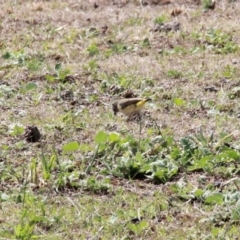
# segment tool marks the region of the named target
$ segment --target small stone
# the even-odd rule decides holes
[[[41,135],[37,127],[35,126],[29,126],[25,129],[25,133],[24,136],[27,142],[38,142],[40,140],[41,136]]]

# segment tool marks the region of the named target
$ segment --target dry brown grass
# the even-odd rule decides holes
[[[209,29],[217,29],[232,37],[232,42],[238,47],[240,43],[240,2],[218,1],[214,10],[202,11],[203,4],[196,1],[173,1],[165,5],[162,1],[129,1],[87,1],[82,0],[17,1],[1,1],[0,47],[2,56],[7,53],[17,54],[14,59],[0,58],[0,85],[9,86],[12,90],[12,96],[2,98],[0,105],[0,128],[1,134],[0,145],[10,147],[8,153],[0,158],[6,168],[12,168],[18,173],[5,185],[1,185],[0,192],[13,193],[15,204],[4,202],[4,213],[0,219],[4,226],[5,231],[18,223],[13,215],[21,215],[22,207],[16,203],[17,193],[22,191],[20,179],[30,164],[33,158],[40,159],[42,146],[48,155],[55,149],[60,155],[64,144],[73,141],[88,145],[90,153],[83,152],[76,156],[79,164],[92,153],[95,145],[94,138],[99,129],[108,132],[113,130],[125,136],[129,134],[139,138],[139,122],[129,122],[122,116],[115,118],[112,113],[111,102],[129,89],[139,96],[150,96],[153,100],[144,114],[141,138],[154,134],[160,127],[163,132],[171,133],[176,140],[187,135],[197,133],[201,128],[206,136],[213,132],[216,136],[222,132],[232,133],[233,137],[237,142],[240,135],[239,126],[239,93],[234,90],[239,84],[239,50],[224,54],[216,54],[205,38]],[[112,196],[97,196],[87,192],[62,194],[52,193],[45,181],[38,192],[30,191],[33,197],[46,197],[47,214],[55,216],[57,208],[63,215],[59,230],[56,224],[48,228],[39,224],[35,235],[44,236],[50,235],[49,239],[96,239],[110,239],[114,233],[117,239],[124,236],[128,239],[177,239],[196,238],[198,233],[210,237],[211,225],[205,226],[198,221],[212,215],[206,206],[203,211],[199,203],[195,205],[190,201],[171,207],[169,201],[175,197],[171,189],[172,183],[156,186],[146,182],[111,179]],[[42,145],[21,143],[20,138],[9,135],[9,126],[16,123],[23,126],[37,125],[43,135]],[[145,209],[149,227],[143,234],[135,235],[125,227],[131,217],[135,216],[131,209]],[[154,31],[156,19],[164,15],[167,22],[175,21],[180,23],[180,31],[167,33]],[[51,82],[46,80],[46,75],[56,76],[55,65],[62,63],[62,69],[70,69],[65,85],[59,81]],[[182,179],[194,189],[201,174],[182,175],[172,181],[178,182]],[[123,214],[116,230],[109,222],[110,215],[115,213],[116,209],[125,212],[127,217]],[[23,93],[21,89],[29,82],[35,82],[38,87],[36,91]],[[97,47],[99,53],[89,54],[93,46]],[[174,104],[176,99],[184,101],[183,105]],[[208,176],[208,183],[214,182],[214,176]],[[17,64],[20,55],[24,59],[22,64]],[[63,155],[63,162],[69,160],[67,155]],[[105,179],[97,172],[97,179]],[[112,50],[114,43],[119,49]],[[67,113],[70,117],[66,121]],[[153,213],[158,212],[158,216]]]

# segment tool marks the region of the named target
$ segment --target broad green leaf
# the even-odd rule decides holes
[[[17,125],[12,126],[11,130],[9,131],[12,136],[18,136],[24,133],[24,127],[20,126],[16,124]]]
[[[62,70],[62,69],[58,71],[58,76],[60,80],[64,80],[67,76],[68,75],[72,72],[68,69],[66,69]]]
[[[28,91],[35,89],[38,87],[36,83],[32,82],[30,82],[25,85],[25,90]]]
[[[8,145],[4,144],[1,146],[2,150],[7,150],[11,147]]]
[[[138,231],[138,227],[134,224],[128,224],[128,228],[133,232],[136,234]]]
[[[75,151],[79,149],[79,145],[78,142],[72,142],[65,144],[63,147],[63,151],[67,152],[70,151]]]
[[[148,222],[144,220],[140,222],[138,226],[138,228],[140,231],[143,230],[148,227]]]
[[[82,144],[79,146],[79,150],[83,151],[84,152],[88,152],[92,150],[93,148],[88,144]]]
[[[165,176],[166,178],[166,174],[164,170],[157,170],[154,174],[154,178],[157,179],[162,180]]]
[[[143,158],[140,152],[137,152],[135,156],[135,160],[140,163],[142,164],[143,160]]]
[[[194,191],[194,195],[197,197],[201,197],[203,195],[204,191],[202,189],[198,189]]]
[[[50,75],[46,75],[45,77],[47,81],[48,80],[50,82],[54,82],[55,81],[55,77],[54,77]]]
[[[200,159],[201,160],[194,161],[193,165],[188,167],[188,169],[186,170],[190,171],[194,171],[200,169],[210,168],[211,166],[211,162],[214,157],[215,156],[210,155],[208,156],[206,156]]]
[[[61,63],[57,63],[55,66],[55,70],[58,71],[60,70],[62,66],[61,67]]]
[[[237,160],[240,158],[240,156],[238,152],[234,150],[227,150],[222,153],[226,154],[226,156],[232,159]]]
[[[179,98],[175,98],[174,101],[175,105],[179,106],[183,106],[185,103],[185,101],[183,99]]]
[[[205,203],[212,204],[219,204],[219,205],[223,203],[223,195],[220,193],[214,193],[212,194],[207,197],[206,196]]]
[[[184,150],[184,151],[188,151],[192,150],[196,148],[196,145],[194,141],[193,143],[193,140],[187,137],[182,138],[180,139],[180,143]]]
[[[119,133],[115,132],[111,132],[113,133],[109,134],[109,141],[112,142],[118,142],[120,140],[120,136]]]
[[[108,134],[106,132],[102,131],[101,131],[97,133],[95,137],[95,140],[96,144],[101,144],[106,143],[106,142],[108,139]]]
[[[12,56],[10,52],[5,52],[2,56],[3,59],[8,59],[12,57],[10,56]]]
[[[211,230],[212,237],[216,238],[214,239],[218,238],[220,230],[218,227],[212,227]]]

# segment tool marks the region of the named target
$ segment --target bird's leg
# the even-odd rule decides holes
[[[128,118],[127,119],[128,122],[131,121],[137,120],[135,121],[141,121],[142,120],[142,116],[141,112],[135,112],[131,114],[130,114]]]

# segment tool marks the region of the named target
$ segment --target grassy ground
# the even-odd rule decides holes
[[[1,1],[0,46],[1,51],[0,68],[0,239],[201,239],[239,239],[240,201],[239,163],[240,159],[239,124],[240,109],[239,105],[240,89],[239,50],[240,38],[240,3],[236,1],[202,1],[175,1],[169,4],[165,1],[76,1],[72,0],[18,1]],[[142,122],[128,121],[123,115],[113,116],[111,103],[128,91],[139,97],[151,97],[152,101],[143,113]],[[31,126],[37,127],[41,134],[41,139],[31,143]]]

